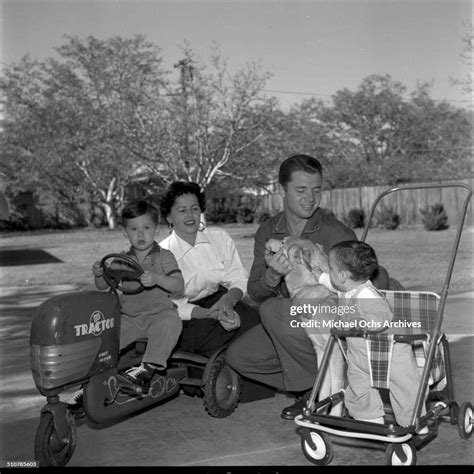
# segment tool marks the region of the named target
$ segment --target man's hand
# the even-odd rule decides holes
[[[283,277],[290,273],[293,268],[288,258],[283,249],[278,250],[278,252],[274,253],[267,249],[265,251],[265,261],[273,275],[276,276]]]

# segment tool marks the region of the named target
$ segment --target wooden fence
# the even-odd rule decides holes
[[[391,208],[400,216],[400,225],[414,225],[421,224],[421,215],[418,209],[438,203],[442,203],[446,211],[449,225],[455,225],[459,221],[463,203],[466,193],[465,188],[433,188],[429,189],[412,189],[387,195],[379,204],[377,210],[384,207]],[[362,209],[367,217],[373,203],[378,195],[395,186],[374,186],[370,187],[364,187],[328,190],[323,192],[321,207],[331,210],[339,219],[344,219],[351,209]],[[278,194],[260,196],[259,212],[266,211],[272,216],[283,209],[283,196]],[[474,188],[474,178],[461,180],[451,180],[439,184],[454,184],[464,183]],[[468,209],[465,222],[468,226],[473,224],[472,201]],[[436,184],[432,183],[410,183],[410,185],[419,184]]]

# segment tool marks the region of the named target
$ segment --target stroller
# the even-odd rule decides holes
[[[408,329],[403,327],[398,334],[369,333],[365,335],[354,333],[348,336],[346,332],[333,329],[326,347],[315,382],[303,413],[294,419],[299,428],[302,451],[307,459],[317,465],[328,465],[334,457],[330,434],[338,443],[385,449],[385,458],[388,465],[416,465],[416,451],[438,436],[438,424],[441,419],[448,419],[452,425],[457,425],[460,438],[467,439],[471,437],[473,424],[471,401],[460,404],[455,402],[448,341],[442,331],[443,315],[453,269],[465,218],[472,193],[471,187],[463,184],[435,184],[406,186],[387,190],[379,195],[372,206],[361,241],[365,241],[377,204],[388,194],[409,189],[460,187],[466,191],[460,219],[451,253],[449,264],[441,295],[432,292],[410,291],[381,291],[388,301],[394,313],[394,320],[409,322]],[[371,359],[371,369],[373,373],[377,372],[389,345],[395,343],[404,343],[412,345],[417,363],[423,370],[409,427],[402,427],[397,425],[387,397],[388,391],[379,386],[385,410],[384,425],[350,418],[344,410],[342,416],[333,416],[325,413],[330,406],[344,401],[344,389],[316,403],[316,399],[335,344],[342,345],[345,337],[365,337]],[[425,395],[429,389],[430,400],[439,400],[421,416]],[[426,434],[419,434],[424,427]]]

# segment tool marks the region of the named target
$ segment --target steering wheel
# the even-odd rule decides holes
[[[102,258],[100,264],[103,270],[103,276],[105,281],[112,289],[116,289],[128,294],[136,294],[142,291],[144,288],[140,281],[140,277],[144,272],[141,266],[134,260],[130,257],[124,254],[112,253],[114,254],[108,254]]]

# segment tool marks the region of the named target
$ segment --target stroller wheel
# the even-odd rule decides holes
[[[461,438],[465,439],[469,439],[472,435],[473,421],[472,414],[473,416],[472,408],[472,404],[469,402],[465,402],[460,406],[457,421],[458,427],[458,431]]]
[[[328,436],[325,433],[312,430],[309,433],[312,443],[316,446],[314,450],[302,434],[301,439],[301,444],[302,450],[306,458],[315,465],[320,465],[320,466],[329,464],[333,458],[333,453],[332,444]]]
[[[401,465],[415,465],[417,460],[416,455],[416,448],[413,442],[411,441],[407,443],[395,444],[389,444],[386,449],[385,456],[387,464],[392,466]]]

